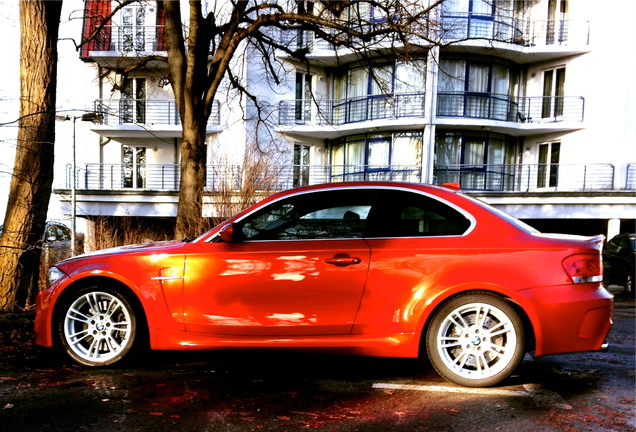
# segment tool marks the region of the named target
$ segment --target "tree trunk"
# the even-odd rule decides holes
[[[57,65],[57,43],[62,1],[20,1],[21,46],[20,69],[21,102],[16,154],[2,236],[0,242],[0,312],[24,308],[30,305],[37,290],[39,273],[40,243],[44,230],[52,186],[54,149]]]
[[[175,231],[175,237],[181,239],[187,237],[196,237],[201,234],[204,226],[202,222],[203,189],[205,185],[206,173],[206,159],[205,132],[200,132],[197,122],[183,122],[183,139],[181,147],[181,160],[180,165],[181,175],[180,180],[179,199]]]

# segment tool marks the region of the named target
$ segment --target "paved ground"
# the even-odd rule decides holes
[[[632,431],[636,430],[635,393],[635,328],[634,299],[619,294],[616,299],[615,324],[610,334],[612,345],[608,353],[581,353],[535,358],[527,356],[515,375],[501,386],[491,389],[467,389],[450,384],[442,379],[426,364],[414,360],[384,359],[319,355],[307,353],[286,354],[254,352],[178,353],[152,352],[140,368],[95,370],[80,368],[51,357],[48,351],[22,357],[16,356],[0,365],[0,430],[9,431],[300,431],[315,429],[330,431],[564,431]]]

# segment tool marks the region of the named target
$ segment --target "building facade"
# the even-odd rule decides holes
[[[621,46],[633,46],[636,34],[627,19],[621,27],[621,17],[590,0],[446,0],[431,17],[439,44],[422,43],[386,54],[380,42],[374,61],[361,61],[307,31],[281,32],[277,40],[306,49],[308,61],[299,64],[280,51],[278,59],[285,65],[286,79],[275,87],[263,81],[259,63],[248,50],[234,64],[251,91],[259,96],[271,122],[264,126],[251,115],[255,107],[226,88],[207,126],[208,153],[204,216],[218,216],[219,189],[240,189],[243,184],[268,178],[267,191],[310,184],[356,180],[391,180],[438,184],[459,183],[462,190],[546,231],[584,234],[634,232],[636,215],[636,87],[630,78],[636,67],[636,54]],[[130,73],[117,73],[129,62],[166,54],[162,12],[153,1],[123,8],[92,42],[81,48],[82,67],[94,74],[87,91],[94,95],[89,110],[99,115],[80,144],[85,149],[74,168],[69,164],[64,180],[57,178],[55,191],[65,213],[72,214],[71,203],[79,216],[90,220],[100,216],[175,217],[178,197],[181,125],[163,62],[152,61]],[[86,0],[85,37],[96,27],[89,17],[108,13],[116,2]],[[345,13],[365,15],[375,20],[373,8],[362,5]],[[266,148],[266,160],[254,161],[253,147]],[[625,9],[636,11],[631,1],[620,2]],[[303,2],[303,9],[312,11],[312,2]]]

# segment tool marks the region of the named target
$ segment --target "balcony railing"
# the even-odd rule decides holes
[[[627,168],[625,185],[625,189],[628,190],[636,190],[636,164],[627,164]]]
[[[539,97],[527,97],[517,98],[506,95],[470,92],[440,92],[437,96],[437,117],[475,118],[520,123],[580,122],[584,120],[585,99],[579,96]],[[336,126],[364,121],[368,121],[403,118],[423,118],[425,114],[425,93],[412,93],[410,94],[391,94],[333,100],[288,100],[279,102],[279,125]]]
[[[506,95],[488,93],[466,92],[439,92],[437,96],[437,116],[442,117],[456,117],[475,118],[525,123],[536,122],[554,122],[569,121],[580,122],[584,120],[584,98],[580,96],[527,97],[517,98]]]
[[[570,45],[589,45],[590,22],[586,20],[540,20],[528,22],[509,17],[486,14],[462,13],[444,13],[441,18],[442,35],[445,40],[481,39],[498,41],[526,46]]]
[[[181,123],[175,100],[120,99],[112,99],[108,100],[102,99],[94,101],[94,112],[102,115],[103,119],[101,123],[105,125],[113,126],[127,124],[164,125],[164,126],[177,125]],[[220,125],[220,120],[219,103],[215,102],[213,106],[213,109],[207,125]]]
[[[502,164],[489,165],[485,164],[472,165],[462,164],[453,164],[449,165],[434,165],[434,183],[439,184],[451,182],[459,183],[462,189],[469,190],[507,192],[535,192],[539,191],[554,192],[605,191],[620,189],[615,183],[615,170],[613,164],[514,164],[510,165]]]
[[[615,179],[615,167],[611,164],[480,164],[476,165],[454,164],[450,165],[434,165],[434,184],[459,183],[464,190],[506,192],[578,192],[593,191],[636,190],[636,164],[630,164],[623,180]],[[270,191],[285,190],[294,187],[315,184],[348,181],[393,181],[422,182],[422,166],[314,165],[293,165],[261,167],[256,169],[240,165],[207,165],[206,190],[210,192],[224,190],[239,190],[249,185],[253,190]],[[160,191],[171,192],[178,191],[180,177],[178,164],[85,164],[76,166],[77,190],[139,191]],[[72,168],[68,165],[65,188],[70,189],[72,181]]]
[[[425,93],[394,93],[344,99],[314,100],[288,100],[279,102],[279,125],[299,125],[334,126],[365,121],[386,119],[424,117],[424,112]]]
[[[111,25],[109,26],[104,26],[89,44],[89,51],[106,52],[132,53],[147,52],[159,52],[166,51],[166,42],[164,30],[164,26],[151,26],[123,25],[119,26]]]
[[[590,23],[586,20],[542,20],[528,21],[499,15],[466,13],[443,13],[441,17],[440,36],[447,41],[476,39],[481,40],[498,41],[523,46],[582,45],[589,45]],[[279,41],[291,50],[305,49],[311,52],[322,50],[335,50],[335,45],[315,36],[314,32],[307,30],[280,30]],[[418,38],[415,34],[411,38]],[[331,30],[335,36],[335,30]]]

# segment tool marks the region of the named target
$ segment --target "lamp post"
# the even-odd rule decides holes
[[[78,116],[56,116],[56,120],[65,121],[72,120],[72,155],[71,198],[71,256],[75,256],[76,250],[76,207],[77,202],[76,185],[77,178],[76,167],[76,120],[79,119],[82,121],[90,121],[94,123],[99,123],[103,117],[100,114],[91,112]]]

